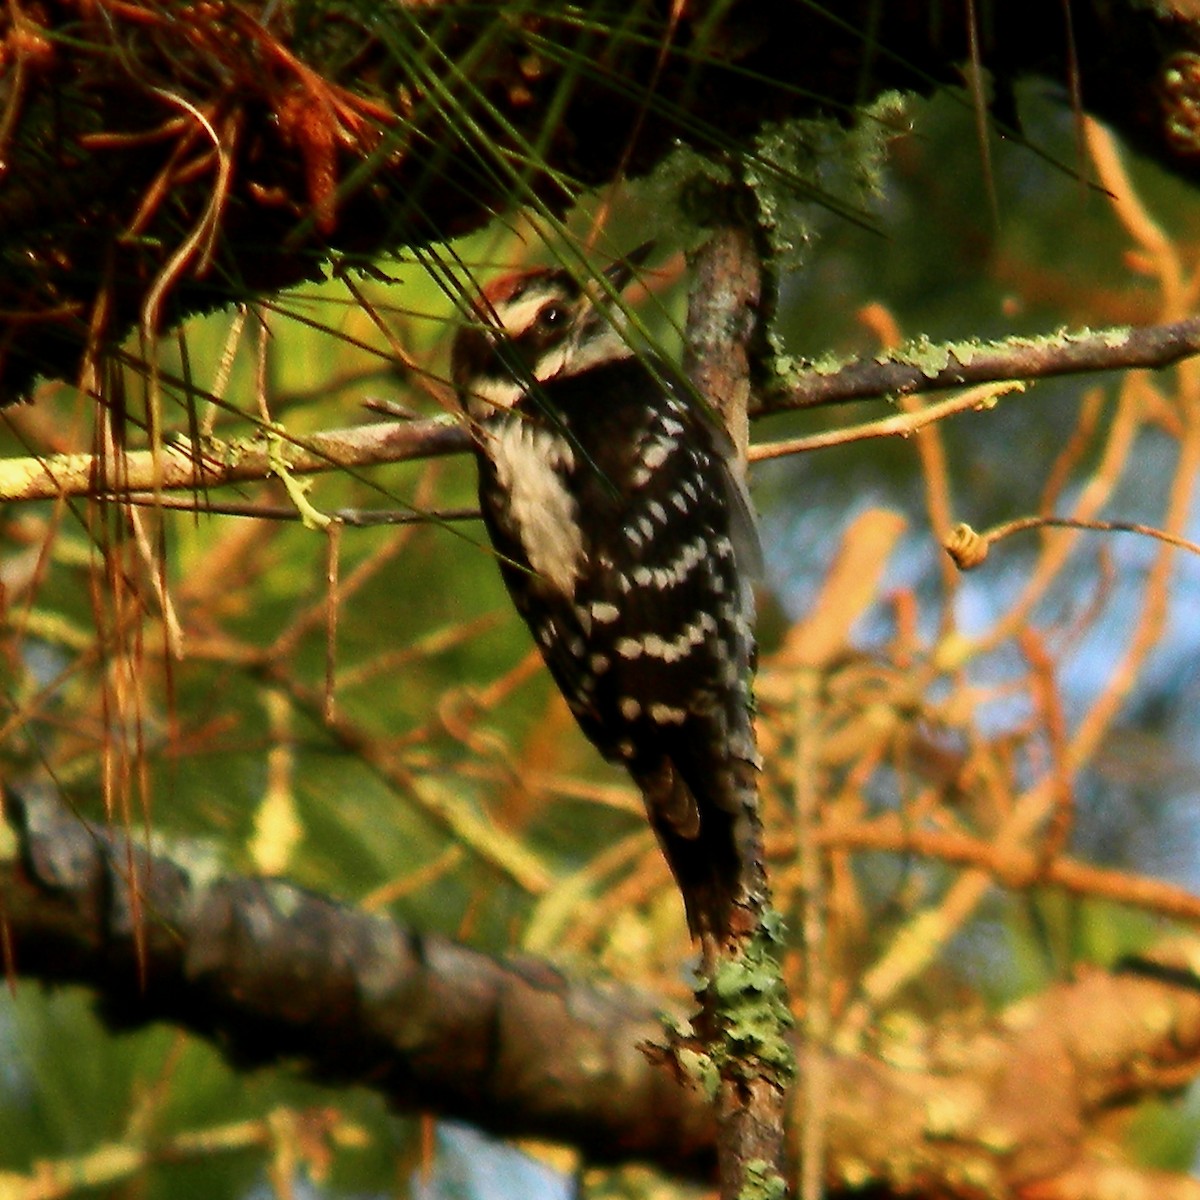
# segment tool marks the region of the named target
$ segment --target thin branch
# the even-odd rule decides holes
[[[97,473],[94,455],[73,454],[0,461],[0,501],[54,499],[60,496],[114,495],[127,490],[137,492],[181,490],[196,491],[223,484],[266,479],[277,473],[280,455],[293,474],[311,474],[333,469],[358,468],[456,453],[469,447],[469,436],[461,426],[437,418],[422,421],[384,422],[313,434],[302,438],[280,431],[281,442],[272,447],[268,439],[260,436],[225,442],[210,438],[201,446],[165,445],[157,455],[152,451],[127,451],[121,458],[119,477],[105,478]]]
[[[212,515],[235,516],[264,520],[300,522],[303,514],[293,505],[247,504],[214,501],[210,499],[134,493],[128,496],[106,495],[95,497],[99,501]],[[333,521],[349,528],[369,528],[392,525],[437,524],[478,519],[480,510],[473,506],[440,509],[384,510],[349,508],[326,509],[325,514]]]
[[[1008,380],[972,388],[958,396],[952,397],[928,408],[913,410],[854,427],[777,442],[753,445],[750,449],[750,459],[754,462],[871,439],[896,436],[906,438],[951,415],[966,411],[990,409],[999,397],[1013,391],[1024,391],[1024,385],[1021,381]]]
[[[1034,529],[1055,528],[1133,533],[1151,538],[1195,554],[1200,554],[1200,544],[1163,530],[1140,523],[1036,515],[1009,520],[980,533],[965,523],[959,523],[950,531],[942,544],[960,570],[970,570],[983,565],[993,544],[1014,534]]]
[[[1047,861],[1043,848],[993,842],[963,833],[913,828],[891,815],[871,821],[827,825],[816,831],[816,840],[825,847],[906,854],[985,872],[991,880],[1015,891],[1040,886],[1088,898],[1106,900],[1200,927],[1200,897],[1185,888],[1123,870],[1101,868],[1063,855]]]
[[[791,385],[763,397],[753,416],[813,408],[861,400],[1016,379],[1030,380],[1072,374],[1135,368],[1161,369],[1200,352],[1200,317],[1154,325],[1059,333],[1041,338],[1016,338],[990,343],[933,344],[922,340],[868,361],[859,361],[827,369],[808,366],[798,371]]]

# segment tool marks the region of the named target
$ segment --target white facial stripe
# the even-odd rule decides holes
[[[597,363],[629,358],[634,354],[619,327],[619,313],[598,328],[584,315],[576,317],[574,335],[548,353],[540,357],[534,365],[534,376],[540,382],[546,382],[563,374],[581,373]],[[546,304],[559,296],[553,288],[535,290],[510,304],[498,306],[496,315],[500,320],[498,332],[515,341],[529,330]],[[496,328],[496,321],[493,317],[490,323]],[[522,390],[519,385],[515,385],[519,395]],[[510,401],[503,407],[510,407],[514,401]]]
[[[537,361],[534,376],[538,382],[546,383],[564,371],[571,361],[570,354],[570,347],[564,344],[554,348],[553,352],[545,354]]]
[[[579,334],[587,333],[587,337],[579,345],[578,336],[572,340],[569,346],[564,348],[564,358],[558,370],[566,369],[572,374],[581,373],[596,364],[631,358],[634,352],[619,329],[614,324],[606,324],[600,333],[585,328],[587,324],[586,320],[581,323]],[[538,376],[543,382],[559,372],[554,371],[543,374],[539,368]]]
[[[517,404],[525,393],[524,388],[513,378],[478,378],[472,381],[471,389],[467,396],[469,411],[476,417],[485,418],[494,411],[510,409]]]
[[[534,289],[517,301],[499,305],[494,316],[491,312],[486,314],[485,323],[494,329],[501,331],[510,338],[517,338],[530,327],[543,307],[555,294],[551,289]]]

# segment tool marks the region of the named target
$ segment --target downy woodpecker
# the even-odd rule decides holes
[[[648,351],[633,348],[612,298],[628,285],[648,246],[589,282],[563,269],[541,269],[505,276],[488,285],[475,303],[474,320],[457,334],[452,351],[452,379],[471,426],[478,463],[480,507],[508,590],[579,725],[606,758],[623,764],[640,787],[651,823],[681,891],[692,936],[726,937],[742,892],[740,859],[761,857],[756,840],[756,755],[751,713],[751,679],[754,661],[752,577],[758,570],[760,553],[748,500],[737,471],[732,444],[671,365]]]

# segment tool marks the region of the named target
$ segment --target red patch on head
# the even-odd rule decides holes
[[[535,270],[533,271],[517,271],[507,274],[489,282],[483,289],[481,295],[486,304],[497,306],[508,303],[519,297],[532,284],[551,272],[544,270]]]

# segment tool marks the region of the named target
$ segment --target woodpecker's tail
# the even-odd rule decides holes
[[[737,761],[721,770],[722,779],[706,779],[709,788],[689,787],[670,759],[664,759],[651,771],[640,771],[634,776],[642,791],[650,821],[683,898],[688,926],[693,938],[725,940],[732,932],[734,916],[753,894],[766,891],[757,813],[757,770],[749,763]]]

